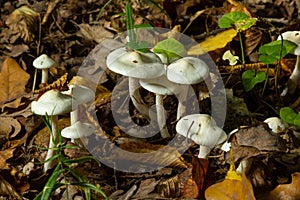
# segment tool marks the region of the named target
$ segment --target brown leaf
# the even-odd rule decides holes
[[[1,123],[0,130],[0,135],[6,135],[7,138],[12,138],[16,136],[21,130],[21,125],[18,120],[15,119],[10,117],[0,117],[0,125]]]
[[[39,25],[38,26],[39,18],[39,13],[38,13],[33,10],[28,6],[25,5],[13,11],[10,15],[6,21],[6,25],[9,27],[12,34],[16,34],[17,36],[22,38],[25,42],[32,42],[35,37],[35,33],[37,32]]]
[[[177,149],[173,148],[173,147],[161,145],[151,144],[143,142],[126,142],[122,144],[119,147],[126,151],[137,153],[139,153],[134,156],[126,154],[124,154],[120,155],[120,152],[116,152],[112,151],[111,158],[112,159],[116,158],[125,160],[129,160],[135,162],[139,162],[141,163],[154,165],[163,166],[169,165],[173,167],[182,168],[187,168],[187,165],[181,156]],[[163,151],[160,149],[164,148]]]
[[[1,150],[0,151],[0,169],[8,169],[9,167],[7,163],[6,164],[6,160],[12,157],[16,147],[20,144],[20,140],[16,140],[12,142],[9,141],[5,143],[7,144],[3,145],[3,146]]]
[[[16,192],[15,188],[0,175],[0,194],[3,195],[8,195],[10,198],[11,199],[21,200],[22,199],[20,195]]]
[[[155,178],[150,178],[152,179],[148,179],[141,181],[140,185],[138,189],[133,197],[133,198],[140,199],[145,198],[153,192],[159,181],[156,181]]]
[[[263,35],[262,31],[258,29],[252,28],[245,30],[245,39],[244,41],[245,55],[248,56],[252,53],[255,48],[259,45]]]
[[[182,189],[181,193],[183,197],[190,198],[198,198],[202,197],[203,193],[206,188],[205,187],[205,180],[208,168],[208,160],[194,157],[192,159],[192,167],[191,169],[187,169],[186,172],[181,174],[180,177],[182,184]],[[186,179],[188,180],[183,180]]]
[[[174,176],[165,180],[160,181],[157,187],[158,192],[162,197],[167,198],[177,198],[179,197],[181,193],[180,186],[181,183],[178,175]],[[187,170],[189,170],[188,168]]]
[[[2,65],[0,75],[0,103],[2,103],[8,101],[16,101],[17,105],[15,104],[9,105],[14,108],[18,107],[18,106],[21,101],[21,99],[20,99],[22,95],[26,94],[25,89],[25,85],[27,84],[28,80],[31,76],[25,72],[14,59],[10,58],[6,58],[8,59],[5,59]],[[3,109],[3,106],[0,107]]]
[[[280,200],[295,199],[300,199],[300,173],[298,172],[292,174],[292,180],[290,184],[282,184],[278,185],[275,189],[271,191],[267,199],[270,200]]]

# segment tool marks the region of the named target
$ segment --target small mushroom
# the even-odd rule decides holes
[[[36,69],[40,69],[42,70],[42,74],[41,83],[47,83],[48,81],[48,69],[56,65],[56,62],[49,57],[48,55],[44,54],[42,54],[33,61],[33,65]]]
[[[177,119],[181,119],[179,118],[184,114],[186,109],[183,103],[186,98],[191,84],[196,84],[202,82],[209,74],[209,69],[206,63],[200,59],[199,58],[191,57],[184,57],[180,59],[175,61],[169,65],[167,67],[166,74],[168,79],[171,81],[176,83],[185,85],[181,91],[179,93],[178,104],[177,115]]]
[[[48,160],[51,158],[55,155],[55,152],[53,148],[54,148],[58,141],[58,115],[64,114],[72,111],[72,97],[68,95],[62,93],[56,90],[51,90],[46,92],[36,101],[31,102],[31,108],[32,112],[38,115],[43,115],[43,116],[47,115],[52,117],[50,118],[51,122],[51,131],[49,143],[47,154],[45,159],[44,168],[44,172],[48,171],[47,170],[52,168],[54,164],[54,160]]]
[[[200,148],[198,156],[200,158],[206,158],[213,147],[223,142],[227,139],[227,135],[226,134],[222,129],[217,126],[215,121],[210,115],[204,114],[191,114],[193,115],[189,115],[185,116],[178,121],[176,125],[176,132],[194,141],[195,143],[200,145]]]
[[[176,92],[183,90],[182,85],[174,83],[170,81],[164,75],[162,76],[157,78],[151,79],[141,79],[140,81],[140,85],[145,89],[151,92],[155,93],[156,97],[157,120],[160,130],[162,138],[166,138],[170,136],[168,132],[166,124],[165,125],[166,120],[164,112],[163,101],[164,95],[171,95],[176,94]]]
[[[294,93],[296,89],[299,84],[300,78],[300,31],[289,31],[282,33],[282,39],[281,36],[278,36],[277,40],[281,40],[281,39],[290,41],[291,42],[295,43],[298,47],[294,50],[293,54],[297,56],[296,63],[293,71],[287,83],[287,85],[286,87],[281,94],[281,96],[285,96],[287,93],[292,94]]]
[[[80,129],[80,127],[90,127],[94,126],[92,124],[80,122],[78,118],[78,106],[88,103],[94,100],[94,98],[95,94],[93,90],[87,87],[81,85],[73,84],[72,84],[68,87],[71,88],[67,91],[65,93],[72,96],[72,99],[74,99],[72,107],[73,107],[73,111],[70,114],[70,116],[71,126],[63,129],[61,132],[62,136],[66,138],[71,138],[71,142],[81,145],[81,143],[79,139],[74,137],[67,137],[71,131],[69,130],[74,131],[74,129],[77,129],[77,131],[81,131],[85,129]],[[89,135],[92,134],[94,131],[90,131],[85,134]],[[76,134],[80,136],[80,133]],[[88,130],[92,130],[91,128]]]
[[[271,132],[278,133],[279,133],[283,132],[288,129],[289,125],[281,119],[277,117],[270,117],[263,121],[268,124],[268,127],[273,131]]]
[[[88,123],[84,123],[79,121],[75,122],[75,123],[68,127],[63,129],[62,133],[61,133],[63,137],[73,139],[78,139],[83,137],[87,137],[94,133],[95,132],[95,128],[92,124]]]
[[[138,90],[139,86],[138,79],[153,78],[161,76],[164,72],[164,66],[158,56],[151,52],[143,53],[128,49],[126,47],[122,47],[115,50],[110,53],[107,57],[106,63],[108,68],[109,69],[114,72],[129,77],[129,94],[132,101],[137,110],[144,116],[148,119],[150,119],[149,114],[149,109],[144,103]]]

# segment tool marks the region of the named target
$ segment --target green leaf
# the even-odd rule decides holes
[[[254,86],[259,83],[260,83],[267,79],[265,78],[267,77],[265,72],[257,72],[257,73],[253,70],[248,70],[244,72],[243,71],[242,78],[242,82],[244,87],[246,91],[247,92],[253,89]]]
[[[294,122],[298,115],[296,114],[294,110],[289,107],[284,107],[280,109],[280,118],[287,123],[292,124],[294,124]],[[297,118],[297,124],[298,122],[299,118],[298,120]]]
[[[248,18],[240,20],[239,20],[235,23],[235,27],[238,32],[247,30],[248,29],[256,23],[257,19],[258,18]]]
[[[92,184],[85,182],[79,182],[75,183],[72,183],[70,184],[75,185],[83,187],[94,190],[94,191],[98,192],[107,200],[109,199],[103,191],[99,188]]]
[[[300,114],[298,113],[294,120],[293,124],[299,129],[300,129]]]
[[[285,56],[289,53],[293,52],[297,46],[295,43],[285,40],[282,42],[281,40],[278,40],[271,42],[260,47],[259,50],[260,58],[259,56],[259,61],[263,62],[266,64],[271,64],[277,61],[281,58]],[[280,49],[281,51],[281,57],[280,54]]]
[[[229,28],[235,26],[238,21],[244,20],[249,18],[249,16],[242,12],[231,12],[226,14],[220,19],[219,23],[219,27],[222,28]]]
[[[159,42],[154,46],[153,51],[153,52],[161,54],[165,56],[168,60],[168,61],[172,59],[173,58],[180,58],[184,56],[186,52],[185,49],[185,48],[180,42],[173,38],[169,38]]]

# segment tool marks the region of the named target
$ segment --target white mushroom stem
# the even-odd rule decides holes
[[[185,114],[186,110],[186,105],[185,107],[183,103],[187,98],[187,97],[189,90],[189,85],[187,85],[183,87],[185,88],[180,91],[179,92],[178,97],[178,101],[177,116],[177,120],[178,120]]]
[[[74,123],[78,121],[78,107],[77,109],[71,112],[70,113],[70,124],[73,125]]]
[[[129,84],[129,94],[133,104],[138,111],[148,120],[150,120],[149,111],[149,109],[143,101],[140,93],[139,90],[140,85],[139,84],[139,79],[131,77],[128,78]]]
[[[51,130],[49,144],[47,154],[45,159],[44,168],[44,172],[47,172],[47,170],[53,168],[55,163],[55,159],[48,161],[47,160],[53,157],[56,153],[56,151],[54,149],[56,146],[58,139],[58,128],[59,130],[58,123],[58,116],[56,115],[57,116],[52,116],[51,120]]]
[[[207,146],[201,145],[200,144],[199,155],[198,153],[198,158],[202,158],[207,159],[210,152],[212,148]]]
[[[284,96],[287,91],[289,94],[293,94],[294,93],[296,89],[299,84],[300,76],[300,55],[297,55],[297,57],[295,67],[287,83],[287,87],[285,91],[286,92],[281,95]]]
[[[42,69],[42,72],[41,83],[47,83],[48,81],[48,69]]]
[[[245,159],[241,161],[237,169],[236,168],[236,172],[238,172],[240,174],[244,173],[246,174],[249,170],[251,167],[253,159],[251,158],[247,158],[249,159]]]
[[[170,136],[169,132],[168,134],[168,129],[167,129],[165,113],[164,114],[163,97],[165,96],[157,94],[156,95],[156,104],[157,118],[157,122],[160,129],[162,139],[163,138],[171,137]]]

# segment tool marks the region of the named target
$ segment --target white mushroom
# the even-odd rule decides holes
[[[281,119],[277,117],[270,117],[263,121],[268,124],[268,127],[273,131],[271,132],[277,133],[284,132],[289,127],[288,124]]]
[[[54,150],[55,146],[58,142],[58,115],[64,114],[72,111],[72,97],[55,90],[51,90],[46,92],[36,101],[31,102],[31,108],[32,112],[38,115],[43,115],[43,116],[47,115],[52,117],[50,117],[51,123],[51,131],[49,144],[48,148],[49,148],[45,159],[44,168],[44,172],[53,167],[54,163],[54,160],[48,160],[51,158],[55,155],[55,151]]]
[[[205,79],[209,74],[209,69],[205,62],[198,58],[192,57],[184,57],[178,60],[177,60],[169,65],[167,68],[166,74],[168,79],[173,82],[181,84],[184,84],[185,86],[179,93],[178,102],[177,119],[181,119],[179,118],[184,114],[186,109],[183,105],[184,100],[187,98],[187,95],[191,84],[195,84],[199,83]]]
[[[164,95],[170,95],[177,94],[175,93],[182,90],[182,85],[174,83],[170,81],[163,74],[163,76],[153,79],[141,79],[140,81],[140,85],[145,89],[156,94],[156,99],[157,120],[160,129],[161,135],[164,139],[170,136],[167,129],[166,122],[166,118],[165,118],[163,102]]]
[[[293,94],[299,84],[300,78],[300,31],[288,31],[283,33],[282,34],[282,38],[283,40],[287,40],[296,44],[297,44],[298,47],[294,50],[293,54],[297,56],[296,63],[293,71],[291,75],[288,80],[286,88],[284,89],[281,95],[284,96],[288,93],[291,94]],[[281,40],[281,36],[278,36],[277,40]]]
[[[164,72],[164,67],[160,60],[158,56],[151,52],[145,53],[137,52],[133,50],[127,49],[126,47],[122,47],[115,50],[110,53],[107,57],[106,62],[107,66],[110,70],[125,76],[129,76],[129,94],[132,101],[137,110],[146,117],[150,120],[149,113],[149,109],[142,100],[142,99],[138,90],[139,86],[138,79],[153,78],[161,76]]]
[[[92,124],[88,123],[85,123],[78,121],[76,122],[70,126],[66,128],[65,127],[61,133],[63,137],[73,139],[77,139],[90,136],[92,134],[95,132],[95,128]]]
[[[200,158],[206,158],[213,147],[223,142],[227,139],[227,135],[226,134],[222,129],[217,126],[215,121],[210,115],[204,114],[191,114],[193,115],[189,115],[185,116],[178,121],[176,125],[176,132],[194,141],[195,143],[200,145],[200,148],[198,156]]]
[[[78,106],[88,103],[94,100],[94,98],[95,94],[93,90],[87,87],[81,85],[73,84],[72,84],[68,87],[70,88],[66,93],[72,96],[73,100],[74,98],[73,105],[73,110],[70,114],[70,116],[71,126],[63,129],[61,132],[62,136],[67,138],[71,138],[73,143],[76,143],[80,145],[81,143],[79,139],[75,137],[68,137],[66,136],[70,134],[70,131],[75,131],[73,130],[77,129],[77,132],[84,130],[80,128],[83,127],[85,128],[94,126],[92,124],[80,122],[78,118]],[[90,131],[93,129],[89,128],[88,130],[89,130],[86,134],[86,135],[90,135],[95,131]],[[74,132],[74,134],[80,135],[81,134],[85,134],[83,133],[78,133]]]
[[[40,69],[42,70],[42,74],[41,83],[47,83],[48,81],[48,69],[56,65],[55,61],[51,59],[48,55],[44,54],[42,54],[33,61],[33,65],[36,69]]]

